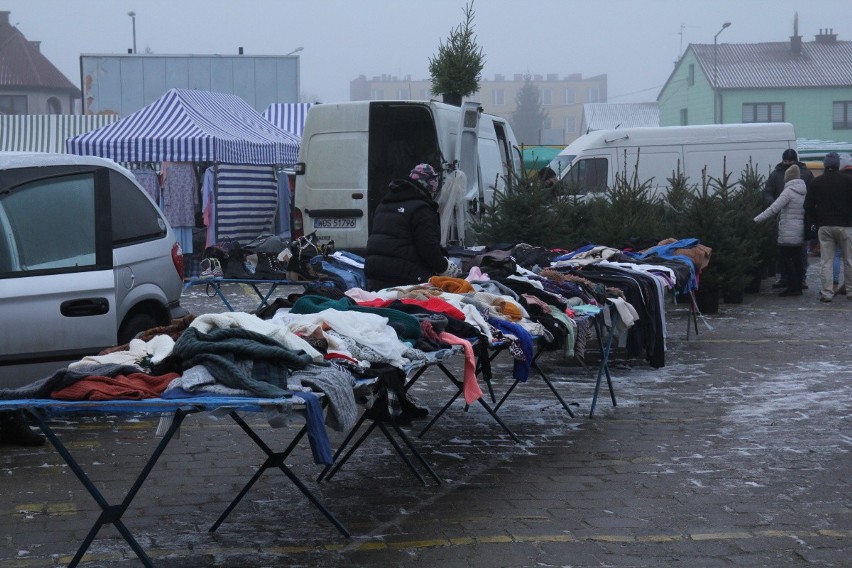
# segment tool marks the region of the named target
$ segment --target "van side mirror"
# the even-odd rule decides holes
[[[299,163],[294,164],[293,169],[295,175],[304,175],[306,171],[306,164],[302,162],[297,162]]]

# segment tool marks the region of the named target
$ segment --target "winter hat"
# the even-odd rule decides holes
[[[786,183],[792,180],[800,178],[800,170],[798,165],[794,164],[786,169],[784,177],[784,182]]]
[[[432,166],[426,163],[422,163],[414,167],[409,174],[409,179],[424,190],[433,195],[438,191],[439,182],[438,175],[432,167]]]
[[[840,163],[840,158],[838,152],[830,152],[825,156],[824,161],[824,170],[838,170]]]
[[[790,161],[797,162],[798,160],[798,156],[796,150],[790,148],[785,150],[782,155],[782,160],[786,161]]]
[[[843,171],[847,169],[852,169],[852,154],[846,153],[841,153],[839,159],[840,163],[839,164],[839,170]]]

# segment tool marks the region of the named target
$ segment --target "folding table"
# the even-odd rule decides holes
[[[101,513],[79,547],[69,566],[77,566],[102,526],[112,523],[145,566],[153,566],[153,562],[127,528],[122,519],[141,487],[187,415],[207,411],[222,411],[228,413],[246,433],[267,455],[265,463],[211,528],[211,533],[218,527],[265,469],[277,466],[344,536],[349,537],[349,533],[283,462],[306,432],[305,426],[286,450],[280,453],[274,453],[236,412],[254,412],[278,409],[285,411],[301,404],[299,397],[285,398],[219,397],[208,396],[185,399],[161,399],[94,401],[66,401],[47,399],[0,400],[0,410],[24,410],[33,418],[47,438],[101,509]],[[171,418],[170,423],[121,503],[111,505],[97,488],[66,446],[47,424],[48,417],[75,413],[122,414],[154,414]]]
[[[256,311],[268,305],[270,299],[278,286],[303,286],[309,282],[302,281],[258,279],[244,279],[216,278],[200,279],[187,280],[184,284],[185,290],[191,286],[206,285],[208,290],[212,289],[230,311],[235,311],[220,288],[225,284],[248,284],[260,300]],[[262,292],[258,285],[267,285],[269,286],[266,292]]]
[[[442,480],[422,456],[405,432],[395,423],[372,419],[370,413],[365,411],[361,415],[355,425],[349,432],[333,456],[333,465],[326,467],[317,478],[318,481],[330,480],[348,460],[377,427],[382,433],[415,477],[425,486],[426,481],[405,453],[399,443],[394,439],[392,432],[396,434],[408,448],[414,457],[437,483],[441,484]],[[408,369],[409,377],[406,378],[405,391],[409,390],[428,368],[435,366],[443,368],[443,360],[462,352],[459,346],[453,346],[443,358],[430,361],[422,361]],[[370,419],[369,425],[353,444],[349,445],[359,430]]]
[[[617,406],[608,363],[618,316],[616,310],[609,308],[612,320],[608,331],[604,333],[604,327],[602,323],[603,309],[592,317],[593,326],[600,349],[601,357],[598,365],[596,382],[592,401],[590,409],[589,418],[593,416],[603,376],[606,378],[613,406]],[[530,366],[535,370],[571,418],[576,416],[560,394],[551,380],[538,363],[538,360],[545,348],[540,341],[536,341],[537,348]],[[520,382],[517,378],[493,408],[496,413]],[[491,360],[508,348],[508,342],[492,344],[493,351],[489,356]]]

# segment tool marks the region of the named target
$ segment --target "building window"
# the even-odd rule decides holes
[[[371,89],[371,93],[370,98],[372,100],[379,100],[384,99],[384,90],[382,89]]]
[[[599,90],[596,86],[594,87],[588,87],[587,90],[587,99],[586,97],[587,102],[597,102],[599,99]]]
[[[570,116],[564,118],[564,128],[565,132],[570,133],[575,133],[577,130],[576,121],[576,117]]]
[[[47,101],[47,110],[48,114],[62,114],[62,107],[61,103],[59,99],[55,97],[50,97]]]
[[[742,109],[742,123],[767,122],[784,122],[784,103],[744,103]]]
[[[685,126],[689,124],[688,121],[688,110],[687,108],[683,108],[681,109],[680,110],[680,124],[681,126]]]
[[[568,105],[576,103],[576,90],[570,87],[565,89],[564,94],[564,104]]]
[[[833,103],[832,116],[832,125],[833,129],[852,129],[852,101],[841,101]]]
[[[689,64],[688,71],[688,86],[693,86],[695,83],[695,65],[693,64]]]
[[[396,99],[399,100],[408,100],[409,98],[409,90],[407,89],[397,89],[396,92]]]
[[[551,89],[541,89],[541,95],[542,105],[547,106],[552,105],[552,96]]]
[[[492,104],[499,105],[505,105],[505,94],[504,89],[494,89],[492,92]]]
[[[24,115],[28,114],[27,96],[23,95],[0,95],[0,114],[15,115]]]

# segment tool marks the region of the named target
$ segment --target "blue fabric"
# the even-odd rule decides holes
[[[507,334],[511,334],[517,337],[525,357],[523,361],[515,359],[513,366],[513,378],[524,383],[528,380],[534,356],[533,343],[533,337],[527,330],[516,324],[497,318],[487,318],[489,323],[503,332]]]
[[[659,245],[646,250],[641,253],[634,253],[630,255],[640,259],[646,259],[651,256],[658,256],[665,259],[671,259],[683,262],[690,268],[690,275],[683,292],[688,293],[693,290],[697,289],[698,285],[695,266],[691,258],[687,256],[674,254],[675,249],[691,248],[697,246],[701,242],[696,238],[683,239],[664,245]]]
[[[318,397],[314,393],[306,392],[299,392],[298,396],[304,399],[306,404],[306,422],[309,441],[315,463],[323,465],[331,465],[333,461],[330,445],[324,421],[324,416],[322,407]]]
[[[573,258],[577,255],[584,252],[588,251],[600,245],[593,244],[589,244],[575,250],[565,254],[557,257],[550,261],[553,262],[564,260],[569,260]]]

